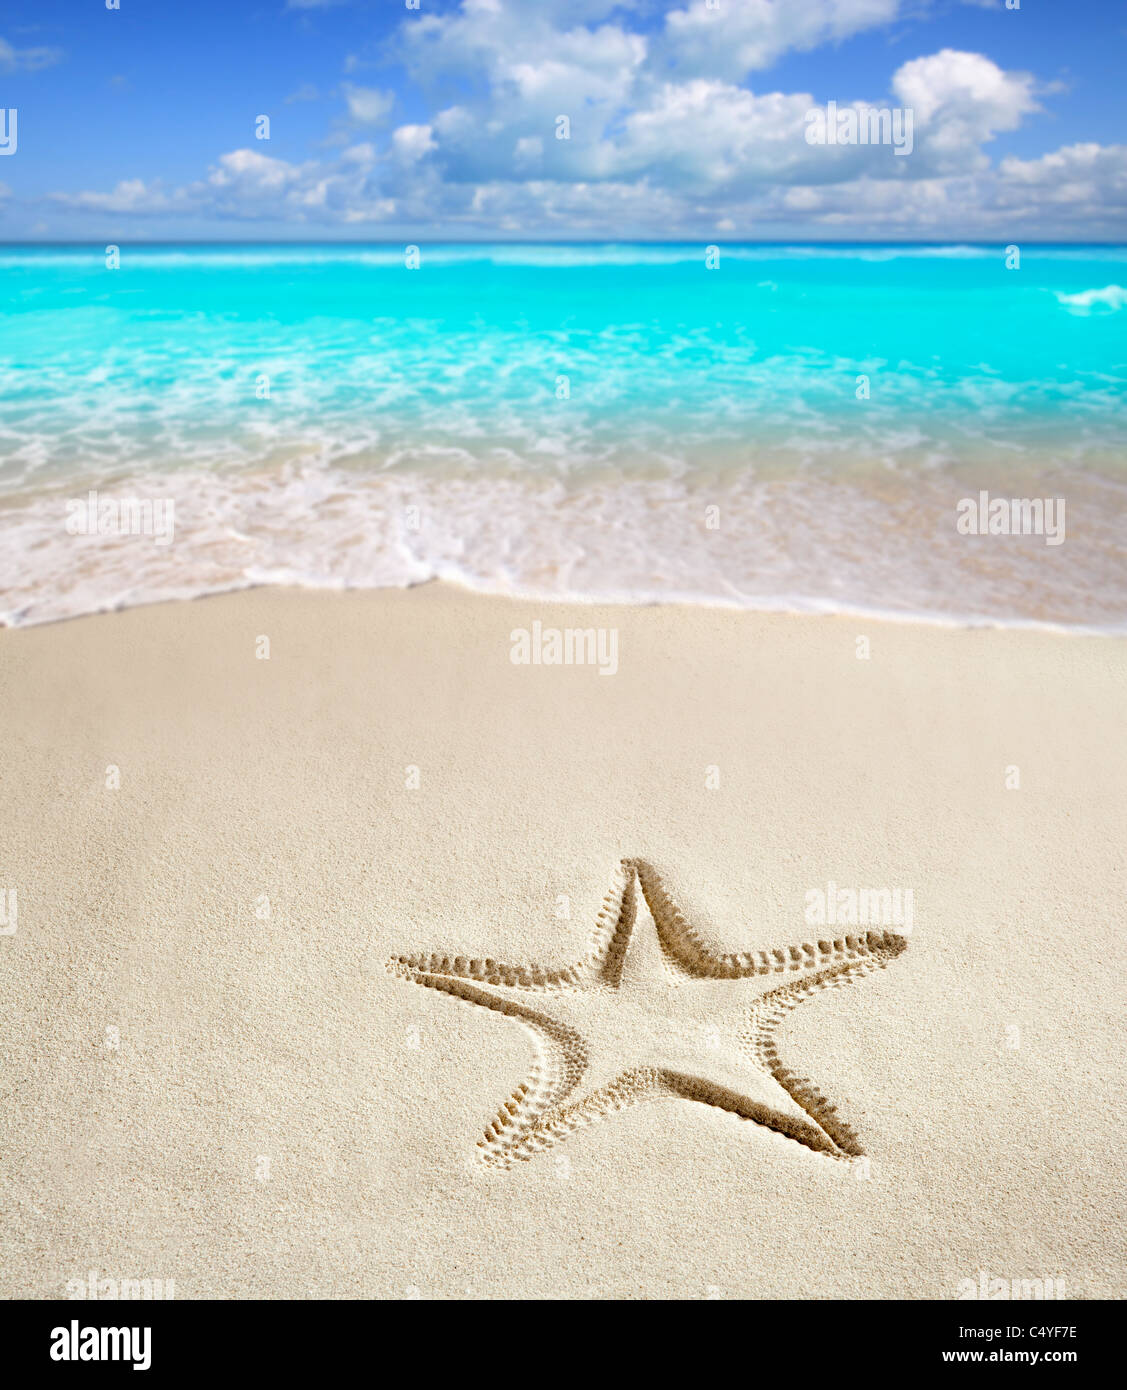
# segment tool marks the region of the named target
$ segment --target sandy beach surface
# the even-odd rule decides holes
[[[0,1128],[3,1134],[0,1296],[59,1297],[90,1279],[174,1281],[175,1297],[956,1297],[964,1280],[1046,1280],[1070,1299],[1123,1295],[1124,867],[1127,838],[1127,640],[1030,631],[975,630],[674,607],[573,607],[470,595],[436,583],[408,591],[332,594],[266,589],[0,632]],[[843,889],[896,889],[912,918],[891,928],[811,923],[812,904]],[[602,664],[514,665],[524,631],[531,652],[568,627],[603,632]]]

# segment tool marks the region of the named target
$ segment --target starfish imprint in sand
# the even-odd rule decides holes
[[[572,966],[555,968],[435,955],[395,956],[386,963],[391,974],[513,1018],[533,1036],[537,1054],[529,1077],[503,1105],[477,1146],[483,1164],[505,1168],[553,1145],[578,1128],[643,1100],[678,1097],[706,1104],[758,1123],[833,1159],[853,1159],[863,1153],[855,1135],[814,1087],[782,1066],[774,1036],[787,1013],[822,990],[849,983],[883,967],[906,948],[905,937],[886,931],[752,953],[718,954],[709,950],[673,903],[653,867],[641,859],[623,859],[601,910],[586,955]],[[638,884],[653,921],[636,931]]]

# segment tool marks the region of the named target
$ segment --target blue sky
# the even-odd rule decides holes
[[[999,0],[424,0],[412,11],[403,0],[206,0],[162,5],[125,0],[116,12],[93,0],[7,0],[0,26],[0,106],[19,112],[16,153],[0,160],[0,237],[7,239],[343,238],[372,239],[588,237],[1114,239],[1127,239],[1127,111],[1120,70],[1127,47],[1127,9],[1122,0],[1023,0],[1015,11]],[[831,101],[912,111],[913,147],[903,158],[885,145],[819,146],[806,140],[809,112]],[[269,116],[270,139],[256,139],[256,117]],[[558,117],[567,116],[569,140],[557,139]]]

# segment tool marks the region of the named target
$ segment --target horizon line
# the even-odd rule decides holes
[[[805,247],[862,247],[877,246],[934,247],[967,246],[974,247],[1023,246],[1127,248],[1127,240],[982,240],[967,238],[935,239],[812,239],[790,238],[755,239],[637,238],[488,238],[456,239],[436,237],[428,239],[431,245],[462,246],[690,246],[699,245]],[[252,239],[200,238],[120,239],[109,244],[143,246],[403,246],[403,238],[369,239],[271,237]],[[80,247],[105,245],[105,239],[100,237],[65,239],[0,239],[0,247]]]

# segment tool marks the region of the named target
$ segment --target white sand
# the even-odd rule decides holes
[[[92,1268],[110,1278],[174,1279],[177,1297],[405,1296],[954,1297],[960,1278],[1062,1279],[1070,1298],[1123,1294],[1124,846],[1127,842],[1127,641],[1025,632],[985,632],[671,608],[571,608],[479,598],[434,585],[407,593],[324,595],[266,590],[0,633],[0,915],[14,887],[18,929],[0,937],[0,1075],[3,1187],[0,1295],[57,1297]],[[522,966],[565,967],[583,958],[621,858],[652,865],[701,952],[744,958],[734,977],[674,981],[642,896],[622,969],[645,985],[617,1022],[614,996],[525,991],[537,1008],[564,1008],[590,1046],[571,1101],[631,1066],[662,1052],[663,988],[671,991],[670,1067],[691,1068],[713,1043],[724,1075],[740,1080],[726,1012],[796,977],[758,974],[758,952],[852,932],[806,924],[806,893],[828,885],[913,889],[914,925],[905,949],[846,987],[819,989],[782,1021],[776,1038],[789,1089],[749,1062],[748,1094],[768,1111],[820,1092],[867,1161],[817,1147],[702,1100],[663,1098],[588,1117],[524,1160],[492,1165],[479,1141],[507,1098],[557,1054],[526,1020],[387,972],[388,957],[456,956]],[[510,630],[545,625],[616,628],[619,671],[511,664]]]

